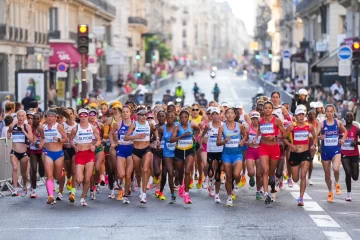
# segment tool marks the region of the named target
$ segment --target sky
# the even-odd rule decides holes
[[[245,25],[247,31],[252,37],[254,34],[254,29],[256,21],[256,0],[227,0],[232,8],[233,12],[238,18],[242,19]]]

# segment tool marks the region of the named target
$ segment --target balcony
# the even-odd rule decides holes
[[[128,21],[129,27],[133,27],[138,28],[138,31],[142,33],[148,32],[147,31],[147,20],[142,17],[128,17]]]
[[[27,29],[11,27],[11,26],[4,24],[0,24],[0,40],[10,41],[21,42],[27,42],[28,40],[28,31]]]
[[[300,15],[302,15],[306,13],[307,12],[312,12],[312,10],[314,10],[320,7],[321,4],[325,2],[325,0],[302,0],[296,7],[296,13]]]
[[[107,1],[105,0],[86,0],[89,2],[95,5],[99,8],[106,12],[108,12],[110,14],[115,16],[116,14],[116,7],[111,4],[107,3]]]

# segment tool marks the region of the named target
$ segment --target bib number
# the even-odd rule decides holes
[[[175,150],[176,143],[166,143],[166,146],[168,150],[173,151]]]
[[[324,146],[332,147],[333,146],[338,146],[338,138],[325,138],[324,141]]]
[[[224,145],[226,146],[224,147],[230,148],[234,148],[239,147],[240,140],[238,139],[230,139],[230,141]]]
[[[342,150],[346,150],[350,151],[355,149],[353,145],[352,147],[352,141],[345,141],[341,148]]]

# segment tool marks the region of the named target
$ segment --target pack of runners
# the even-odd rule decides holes
[[[119,102],[110,102],[92,103],[86,108],[75,109],[53,106],[43,114],[33,111],[17,111],[16,121],[8,128],[8,138],[12,138],[11,162],[13,167],[12,177],[14,189],[12,196],[26,196],[29,192],[30,198],[37,198],[36,185],[39,176],[44,177],[48,196],[47,203],[52,204],[65,199],[65,188],[68,193],[68,200],[73,204],[79,196],[81,206],[87,206],[86,197],[96,201],[96,195],[101,192],[101,186],[107,185],[109,189],[108,198],[120,200],[125,204],[130,204],[129,195],[138,195],[141,204],[147,204],[147,190],[154,188],[156,197],[164,202],[167,198],[164,189],[167,182],[170,190],[170,204],[176,204],[177,196],[182,198],[185,204],[192,204],[190,193],[197,179],[196,189],[206,189],[216,203],[221,203],[219,192],[223,182],[227,193],[226,206],[232,206],[239,193],[239,189],[246,185],[246,173],[249,178],[249,185],[254,188],[254,199],[259,200],[263,199],[267,205],[276,200],[276,192],[284,188],[284,181],[288,180],[288,186],[292,187],[294,182],[300,181],[300,196],[296,204],[304,206],[303,198],[307,183],[311,185],[312,161],[317,151],[321,159],[329,192],[327,198],[328,202],[333,202],[333,183],[331,179],[331,168],[334,173],[336,194],[343,194],[339,181],[340,162],[345,170],[347,192],[346,201],[351,201],[351,179],[357,181],[359,174],[359,153],[357,145],[360,132],[358,127],[353,124],[354,116],[350,112],[346,114],[346,125],[334,118],[335,108],[332,104],[324,107],[319,102],[314,109],[307,109],[302,105],[297,106],[294,117],[289,114],[288,104],[280,104],[280,93],[273,92],[269,101],[258,99],[254,110],[246,114],[241,104],[237,104],[233,107],[226,103],[219,104],[212,100],[206,108],[196,103],[183,108],[172,103],[165,105],[157,105],[152,109],[146,106],[137,106],[132,102],[127,102],[124,106]],[[18,170],[19,164],[23,185],[22,189],[18,187]],[[30,161],[30,169],[28,177],[28,165]],[[26,182],[30,178],[30,187]]]

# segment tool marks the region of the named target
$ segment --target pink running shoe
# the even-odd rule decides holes
[[[184,185],[181,185],[178,191],[179,198],[180,197],[184,197],[185,192]]]
[[[189,194],[188,193],[184,195],[184,203],[187,204],[192,204],[192,201]]]

